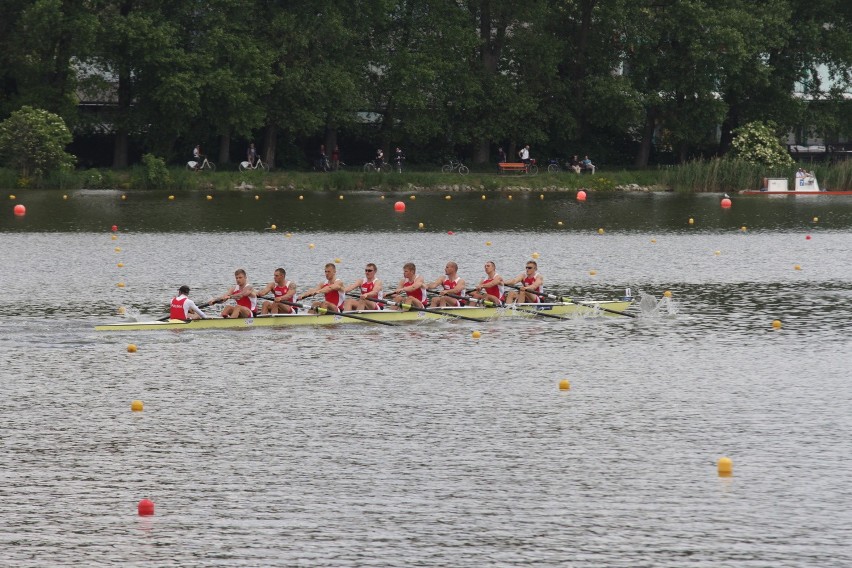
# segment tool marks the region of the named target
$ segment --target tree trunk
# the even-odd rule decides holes
[[[646,114],[646,119],[642,134],[642,138],[639,152],[636,157],[634,164],[637,167],[645,167],[648,165],[653,137],[656,125],[655,112],[651,109],[649,109]]]
[[[230,136],[226,134],[220,136],[219,143],[219,149],[218,160],[219,164],[226,164],[230,163]]]
[[[113,168],[118,169],[126,168],[128,165],[128,141],[129,135],[127,125],[129,119],[131,95],[131,81],[129,69],[123,65],[118,78],[118,97],[116,123],[116,132],[114,146]]]
[[[479,34],[481,43],[479,63],[484,74],[486,85],[490,78],[497,75],[503,45],[508,24],[507,18],[503,14],[496,18],[492,13],[491,0],[485,0],[480,4],[479,19]],[[476,164],[484,164],[489,162],[491,141],[488,137],[484,137],[474,142],[474,150],[472,158],[472,162]],[[497,20],[496,27],[493,21]],[[495,112],[499,109],[491,109]]]
[[[337,130],[335,126],[327,122],[325,134],[325,140],[326,154],[330,159],[333,151],[338,144]]]
[[[490,162],[490,142],[485,139],[478,141],[473,153],[472,159],[473,163],[478,164],[482,164]]]
[[[278,130],[276,125],[272,124],[268,124],[265,129],[264,134],[263,153],[264,151],[264,161],[271,167],[273,167],[275,158]]]

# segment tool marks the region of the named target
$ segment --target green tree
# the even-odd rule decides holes
[[[71,134],[62,118],[55,114],[45,110],[24,106],[0,124],[0,153],[5,163],[19,171],[22,178],[40,177],[49,172],[73,168],[75,157],[65,151],[65,146],[71,142],[72,138]]]

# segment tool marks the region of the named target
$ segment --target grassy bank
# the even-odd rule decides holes
[[[41,179],[20,179],[16,172],[0,168],[0,188],[10,189],[43,188],[66,190],[83,189],[164,189],[177,191],[194,190],[232,190],[236,188],[274,189],[309,191],[347,191],[356,190],[411,191],[417,190],[462,191],[466,190],[489,191],[519,189],[537,191],[570,191],[582,189],[597,191],[611,191],[632,186],[657,190],[672,189],[685,192],[732,192],[748,188],[759,188],[763,177],[793,177],[795,168],[783,171],[773,171],[736,160],[715,159],[691,162],[666,168],[610,171],[604,168],[593,175],[579,175],[563,172],[552,174],[545,172],[534,176],[509,174],[500,176],[491,169],[473,171],[465,176],[441,173],[436,169],[413,169],[400,173],[363,173],[357,170],[329,173],[290,171],[259,171],[241,172],[230,170],[211,172],[194,172],[181,168],[169,168],[167,179],[152,183],[141,166],[124,170],[94,169],[57,173]],[[852,160],[835,165],[809,165],[823,188],[852,190]]]

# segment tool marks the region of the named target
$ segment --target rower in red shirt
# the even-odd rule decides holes
[[[383,300],[383,285],[381,280],[377,278],[377,266],[373,263],[368,263],[365,268],[365,277],[357,280],[355,283],[345,288],[344,293],[348,293],[356,289],[360,289],[360,298],[346,298],[343,307],[344,311],[359,310],[376,310],[381,309],[381,305],[376,300]]]
[[[512,286],[516,284],[521,284],[518,289],[509,292],[505,303],[537,303],[541,302],[541,297],[529,290],[534,290],[540,294],[544,294],[543,281],[543,276],[538,271],[537,263],[532,260],[528,260],[525,266],[525,272],[514,278],[503,283],[507,286]]]
[[[227,306],[222,310],[221,315],[224,318],[250,318],[255,316],[257,311],[257,299],[256,294],[252,286],[247,283],[247,276],[245,270],[240,268],[234,272],[236,284],[221,296],[210,300],[210,304],[226,301],[232,299],[236,301],[236,304]]]
[[[296,285],[293,281],[286,280],[286,271],[282,268],[277,268],[274,272],[274,280],[266,285],[256,296],[264,296],[272,291],[274,297],[273,300],[267,300],[262,304],[261,311],[261,315],[276,314],[286,314],[293,313],[293,307],[281,302],[285,301],[292,302],[296,292]]]
[[[301,295],[302,298],[310,297],[319,294],[324,294],[324,299],[313,303],[311,309],[316,313],[321,307],[330,312],[341,312],[345,298],[343,281],[336,277],[336,267],[334,263],[327,263],[324,268],[326,280],[320,283],[314,288]]]
[[[403,278],[399,283],[396,289],[389,293],[392,299],[397,305],[395,309],[403,309],[400,304],[409,304],[414,307],[420,309],[424,308],[427,299],[426,288],[422,276],[416,274],[416,267],[414,263],[408,262],[403,267]]]
[[[492,261],[487,261],[484,266],[486,278],[477,284],[469,296],[474,299],[489,302],[496,306],[501,306],[505,300],[505,291],[502,277],[496,273],[496,264]]]
[[[206,319],[206,316],[188,296],[190,290],[188,286],[182,285],[179,289],[176,297],[171,300],[170,307],[170,313],[169,318],[172,320],[178,320],[185,321],[199,319]]]
[[[445,265],[445,276],[437,278],[435,281],[427,285],[428,289],[441,287],[441,289],[437,296],[433,297],[430,303],[430,307],[436,308],[445,307],[458,307],[463,305],[462,301],[451,296],[465,296],[465,280],[461,278],[457,275],[458,267],[457,263],[450,261]]]

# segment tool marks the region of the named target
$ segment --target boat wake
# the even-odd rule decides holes
[[[640,298],[638,305],[641,317],[675,317],[679,312],[679,306],[671,297],[663,297],[658,299],[652,294],[647,294],[640,291]]]

